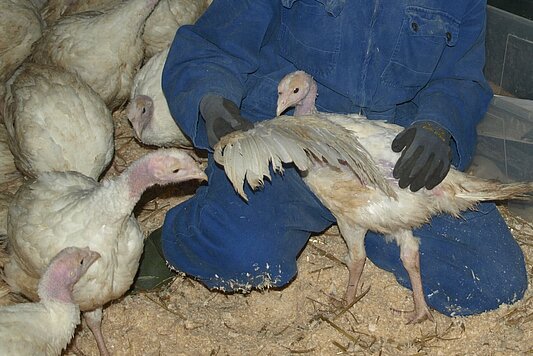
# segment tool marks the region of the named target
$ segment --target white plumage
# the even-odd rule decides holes
[[[147,19],[142,37],[146,46],[145,55],[148,58],[165,49],[170,45],[178,28],[183,25],[190,24],[194,24],[199,17],[203,14],[211,2],[210,0],[161,0],[152,13]]]
[[[49,1],[47,0],[30,0],[30,1],[36,9],[40,11],[46,4]]]
[[[161,78],[164,64],[170,48],[167,49],[153,56],[139,71],[136,75],[130,96],[130,101],[126,110],[127,116],[133,127],[135,136],[140,141],[146,144],[164,147],[192,147],[192,143],[179,128],[173,119],[169,110],[167,102],[162,90],[161,83]]]
[[[87,12],[64,17],[60,19],[45,31],[40,40],[36,42],[31,58],[35,62],[54,65],[78,74],[87,84],[101,96],[110,109],[114,109],[118,107],[128,98],[133,81],[134,74],[139,67],[143,57],[144,44],[141,38],[142,30],[146,19],[159,0],[130,0],[104,13]]]
[[[100,351],[105,355],[106,349],[100,329],[102,306],[108,302],[121,296],[128,290],[136,273],[143,246],[144,237],[132,211],[143,191],[151,185],[174,183],[192,179],[206,179],[205,175],[192,158],[184,152],[176,149],[160,150],[143,156],[118,177],[98,182],[77,172],[57,172],[43,173],[35,180],[21,187],[10,205],[8,219],[8,246],[9,260],[4,267],[6,280],[14,292],[20,293],[34,300],[37,298],[37,282],[53,255],[66,246],[87,246],[101,254],[101,258],[85,276],[74,287],[73,294],[96,338]]]
[[[40,302],[32,303],[24,303],[0,308],[0,354],[16,356],[37,355],[60,355],[62,350],[67,346],[73,335],[76,327],[80,322],[80,309],[72,299],[72,287],[85,273],[89,268],[101,255],[87,248],[68,247],[59,252],[50,262],[39,283],[39,294]]]
[[[7,236],[7,222],[8,208],[13,198],[13,194],[5,191],[1,191],[0,194],[0,241],[5,240],[5,236]],[[4,264],[0,262],[0,267]],[[0,252],[0,258],[2,255]],[[1,250],[1,245],[0,248]]]
[[[120,0],[48,0],[42,8],[41,13],[43,20],[50,26],[63,16],[75,14],[90,11],[95,11],[106,12],[117,6],[124,1]]]
[[[30,54],[33,43],[41,37],[43,28],[43,23],[39,14],[32,4],[29,0],[1,0],[0,5],[0,102],[2,95],[2,88],[3,84],[13,73],[17,68]]]
[[[100,97],[76,75],[62,69],[40,64],[26,63],[13,76],[8,83],[7,88],[4,119],[8,134],[10,148],[15,158],[15,165],[26,175],[32,177],[47,171],[77,171],[95,179],[99,177],[111,160],[114,151],[112,115]]]
[[[391,142],[403,128],[383,121],[368,120],[360,115],[329,114],[317,112],[314,106],[315,91],[300,90],[302,82],[311,78],[300,78],[292,83],[282,80],[278,88],[280,96],[287,96],[277,102],[291,107],[306,102],[305,95],[312,94],[312,105],[299,106],[299,114],[312,113],[304,116],[281,116],[256,124],[254,129],[243,132],[236,132],[223,137],[215,148],[215,160],[223,165],[228,177],[239,194],[243,195],[242,186],[245,181],[253,188],[261,187],[263,178],[268,175],[269,160],[277,171],[282,171],[282,163],[294,162],[299,169],[305,171],[304,181],[322,202],[335,216],[341,233],[348,247],[348,259],[349,279],[345,302],[349,304],[355,299],[358,284],[366,259],[364,240],[367,230],[379,232],[398,243],[401,251],[401,259],[411,279],[415,309],[409,318],[410,324],[432,318],[423,293],[419,262],[418,241],[412,234],[412,229],[428,221],[434,215],[444,212],[458,217],[462,210],[473,208],[478,201],[506,199],[521,196],[533,190],[533,183],[521,183],[507,184],[480,179],[452,169],[442,183],[432,190],[421,189],[417,192],[398,188],[397,180],[392,177],[393,168],[400,154],[392,151]],[[278,107],[278,113],[283,112],[286,107]]]
[[[15,165],[14,157],[9,147],[7,130],[1,118],[2,114],[0,112],[0,184],[5,183],[11,181],[20,177],[20,173],[17,169]]]

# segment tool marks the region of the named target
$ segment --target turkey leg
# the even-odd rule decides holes
[[[346,263],[349,273],[349,277],[348,284],[345,295],[345,301],[346,305],[352,304],[356,297],[358,284],[366,261],[366,253],[364,245],[364,241],[366,230],[359,227],[354,227],[341,222],[337,219],[340,232],[345,241],[348,248],[348,254],[346,259]]]
[[[103,336],[101,328],[102,316],[102,309],[101,307],[91,311],[83,313],[84,318],[88,326],[92,332],[96,340],[97,345],[101,356],[108,356],[110,355],[106,346]]]
[[[426,303],[422,285],[420,270],[419,249],[419,244],[418,242],[410,230],[405,230],[395,236],[400,246],[400,257],[403,264],[408,273],[410,280],[413,293],[414,307],[414,311],[409,316],[408,324],[412,324],[421,322],[427,319],[433,320],[433,318]]]

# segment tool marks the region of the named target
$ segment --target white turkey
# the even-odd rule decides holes
[[[422,189],[416,192],[399,188],[392,174],[393,168],[400,155],[391,150],[391,142],[403,128],[383,121],[367,120],[364,116],[333,114],[317,112],[314,103],[316,92],[313,88],[312,78],[302,71],[284,78],[278,87],[279,95],[277,112],[281,113],[289,106],[297,106],[298,116],[280,116],[256,124],[254,129],[243,132],[234,132],[222,138],[215,148],[215,160],[223,165],[227,175],[238,193],[245,198],[243,187],[245,181],[253,188],[261,187],[264,177],[269,177],[269,162],[277,172],[283,172],[283,163],[293,162],[300,171],[305,172],[304,181],[322,202],[336,217],[339,229],[348,247],[347,265],[349,272],[349,280],[345,298],[348,305],[354,300],[366,258],[364,240],[367,230],[378,232],[397,242],[400,248],[402,262],[409,275],[413,291],[414,311],[409,317],[409,324],[432,318],[423,293],[419,262],[419,241],[413,236],[412,229],[425,223],[435,214],[446,213],[458,217],[461,211],[473,208],[479,201],[507,199],[518,197],[533,191],[533,183],[504,184],[470,176],[452,168],[443,182],[432,190]]]
[[[11,181],[20,177],[20,173],[17,169],[15,165],[14,157],[9,147],[8,140],[8,136],[6,128],[1,117],[2,115],[0,112],[0,184],[2,184]]]
[[[48,1],[49,0],[30,0],[30,1],[36,9],[40,11],[45,6]]]
[[[60,355],[62,350],[66,347],[74,334],[75,328],[80,322],[80,311],[79,307],[72,298],[72,288],[100,256],[97,252],[92,251],[88,248],[67,247],[59,252],[50,262],[40,280],[38,287],[39,302],[18,304],[0,308],[0,355]]]
[[[43,23],[37,10],[29,0],[1,0],[0,3],[0,100],[1,101],[4,83],[30,54],[33,43],[41,37],[43,28]]]
[[[103,12],[108,11],[122,2],[122,0],[48,0],[43,8],[42,7],[41,15],[43,19],[48,25],[52,25],[63,16],[75,14],[90,11],[98,11]]]
[[[87,12],[64,17],[45,30],[40,40],[36,42],[31,58],[35,62],[54,65],[78,74],[88,85],[100,95],[111,110],[116,109],[128,98],[133,81],[134,74],[138,69],[143,58],[144,45],[141,36],[144,24],[146,19],[159,0],[129,0],[104,13]]]
[[[108,354],[101,331],[102,306],[124,294],[129,288],[136,273],[143,248],[144,236],[132,211],[145,189],[156,184],[162,185],[196,179],[207,180],[206,176],[193,158],[183,151],[176,149],[160,149],[137,160],[118,177],[100,182],[76,172],[53,172],[43,173],[35,180],[27,183],[18,190],[9,208],[7,233],[9,261],[4,266],[5,279],[15,293],[20,293],[33,300],[37,300],[37,282],[51,258],[65,246],[88,246],[102,256],[93,267],[74,287],[73,295],[95,337],[101,354]]]
[[[59,68],[33,63],[25,63],[11,78],[7,86],[4,119],[8,134],[10,148],[15,158],[15,164],[26,176],[34,177],[44,171],[77,171],[95,179],[99,177],[113,157],[114,148],[113,135],[113,120],[110,112],[100,97],[76,75]]]
[[[138,140],[146,144],[166,147],[171,146],[192,148],[192,143],[179,128],[173,119],[169,110],[167,102],[161,87],[161,78],[164,64],[169,51],[168,47],[167,49],[152,57],[139,71],[135,77],[129,103],[126,110],[127,116],[133,127],[135,136]]]
[[[4,240],[7,233],[7,221],[8,209],[9,205],[13,199],[13,195],[9,192],[4,191],[0,191],[0,242]],[[0,267],[4,264],[0,263]],[[1,245],[0,248],[1,250]],[[1,257],[1,252],[0,255]]]
[[[145,55],[148,58],[165,49],[170,45],[178,28],[183,25],[190,24],[194,24],[199,17],[203,14],[211,2],[211,0],[161,0],[152,13],[147,19],[142,37],[146,46]]]

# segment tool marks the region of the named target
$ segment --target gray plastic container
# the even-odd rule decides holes
[[[486,64],[484,70],[486,79],[496,84],[501,88],[515,97],[533,99],[533,67],[532,63],[533,53],[533,20],[510,13],[492,6],[487,6],[486,44]],[[533,0],[526,1],[533,5]]]
[[[477,127],[478,141],[474,158],[468,172],[480,177],[497,179],[503,182],[524,181],[533,181],[533,100],[521,99],[495,95],[484,118]],[[509,202],[510,210],[528,220],[533,222],[533,200],[521,201],[516,200]]]

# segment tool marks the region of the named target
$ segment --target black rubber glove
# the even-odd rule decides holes
[[[207,134],[209,145],[212,147],[224,136],[229,133],[237,130],[241,130],[245,131],[253,127],[252,123],[243,117],[241,116],[239,108],[231,101],[221,96],[213,94],[208,94],[203,97],[200,103],[200,112],[206,123]]]
[[[444,129],[437,124],[432,122],[418,122],[405,129],[396,136],[392,143],[392,150],[395,152],[403,151],[394,168],[393,173],[394,178],[399,179],[399,183],[400,188],[405,188],[409,185],[411,191],[415,192],[424,187],[428,189],[432,189],[442,181],[450,170],[451,154],[450,141],[451,135]]]

